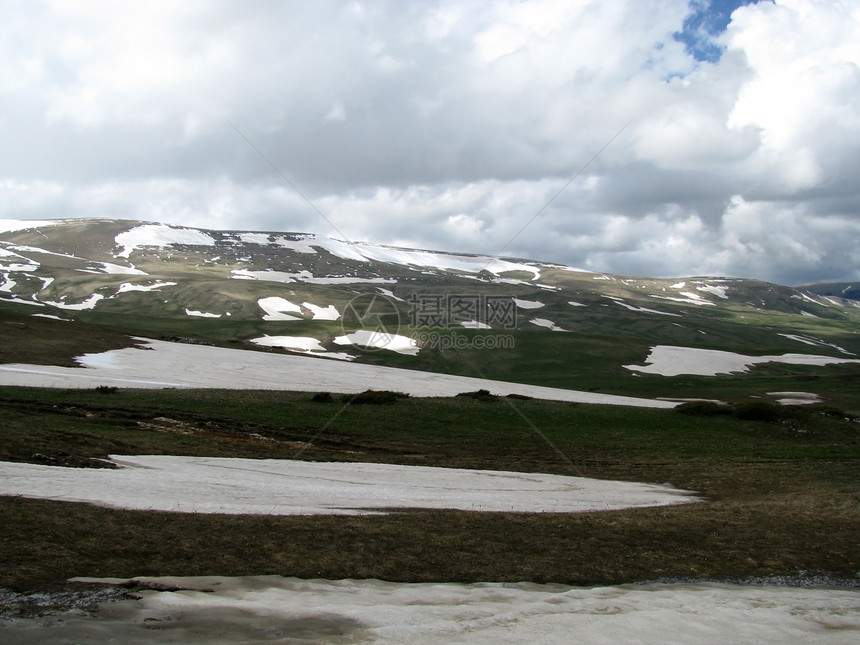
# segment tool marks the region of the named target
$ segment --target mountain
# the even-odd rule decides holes
[[[725,397],[740,385],[737,374],[748,370],[744,388],[759,379],[762,388],[814,382],[846,393],[859,368],[853,361],[860,352],[860,302],[815,287],[794,288],[747,279],[710,277],[648,278],[602,274],[545,262],[354,243],[303,233],[218,231],[125,220],[79,219],[48,221],[0,220],[0,315],[8,325],[0,350],[0,362],[69,362],[75,353],[120,346],[129,335],[274,352],[297,352],[335,360],[393,366],[576,389],[682,397],[712,392],[718,383]],[[646,358],[658,359],[658,346],[712,352],[685,356],[687,363],[729,358],[716,352],[730,352],[745,357],[731,377],[710,377],[707,368],[648,372]],[[826,369],[810,358],[805,365],[757,358],[797,353],[835,359]]]
[[[856,301],[860,300],[860,284],[838,282],[836,283],[811,283],[799,286],[799,289],[822,296],[834,297],[840,300],[852,300]]]

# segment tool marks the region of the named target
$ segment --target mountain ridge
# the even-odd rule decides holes
[[[860,302],[751,279],[719,277],[647,278],[596,273],[552,263],[509,257],[502,258],[344,241],[307,233],[220,231],[133,220],[73,219],[69,220],[0,220],[0,307],[8,313],[77,322],[79,331],[90,324],[92,336],[107,328],[134,336],[192,341],[258,351],[299,353],[318,357],[514,381],[553,387],[607,389],[619,394],[661,378],[632,370],[660,346],[687,347],[753,357],[794,353],[822,355],[841,359],[860,354]],[[819,368],[798,367],[796,375],[807,377]],[[15,347],[7,347],[4,355],[15,361]],[[776,368],[754,367],[756,373]]]

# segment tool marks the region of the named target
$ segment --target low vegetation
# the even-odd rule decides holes
[[[378,462],[541,472],[664,483],[699,492],[707,502],[683,506],[566,515],[416,511],[369,517],[263,517],[120,511],[81,504],[0,497],[2,524],[0,586],[30,589],[56,584],[72,576],[201,575],[277,574],[313,578],[377,578],[400,581],[519,581],[607,584],[664,578],[730,578],[778,575],[826,575],[853,580],[860,570],[860,423],[831,409],[788,408],[778,418],[752,419],[736,414],[683,414],[674,410],[647,410],[500,398],[490,405],[479,396],[442,399],[397,398],[386,405],[349,405],[339,398],[296,393],[169,390],[152,391],[54,390],[7,388],[0,391],[0,459],[61,465],[103,467],[109,454],[171,454]]]

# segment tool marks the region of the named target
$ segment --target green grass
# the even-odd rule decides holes
[[[332,402],[316,402],[306,393],[164,390],[75,391],[5,388],[0,392],[0,458],[10,460],[76,465],[99,465],[90,458],[116,454],[170,454],[318,459],[549,472],[672,484],[701,493],[708,501],[696,505],[581,514],[490,514],[455,512],[408,512],[379,517],[252,517],[121,511],[67,503],[0,497],[2,585],[26,590],[73,576],[200,575],[276,574],[325,578],[368,577],[406,581],[526,580],[580,584],[609,584],[674,576],[718,578],[819,572],[849,578],[860,572],[860,424],[825,409],[790,409],[770,423],[727,416],[698,417],[671,410],[644,410],[526,400],[428,399],[404,398],[387,405],[348,405],[337,395]],[[565,460],[539,436],[544,435],[566,456]]]

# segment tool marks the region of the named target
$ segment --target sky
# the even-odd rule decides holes
[[[719,275],[756,278],[791,285],[814,281],[860,281],[860,0],[514,0],[234,1],[6,0],[0,7],[0,219],[92,217],[135,219],[215,229],[320,233],[347,240],[551,261],[604,272],[657,277]]]

